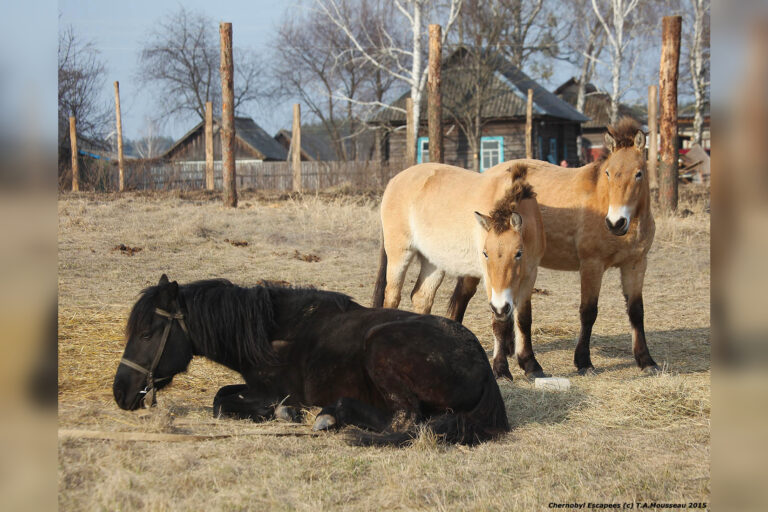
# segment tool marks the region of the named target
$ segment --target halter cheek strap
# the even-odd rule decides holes
[[[121,359],[120,364],[123,364],[141,373],[146,375],[146,388],[139,393],[145,394],[145,403],[151,406],[155,404],[155,383],[170,379],[166,377],[159,379],[155,379],[153,374],[163,353],[170,331],[173,321],[177,320],[183,331],[189,336],[189,332],[183,319],[183,314],[179,311],[175,313],[170,313],[160,308],[156,308],[155,313],[168,319],[162,335],[160,343],[149,368],[146,368],[126,358]]]

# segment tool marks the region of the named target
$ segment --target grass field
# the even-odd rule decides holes
[[[616,269],[606,273],[592,343],[592,356],[598,375],[578,377],[571,362],[578,332],[579,275],[540,269],[533,302],[533,341],[538,360],[549,374],[571,378],[571,391],[537,391],[513,363],[514,383],[500,382],[513,431],[501,440],[472,448],[440,445],[424,434],[406,449],[348,447],[337,434],[276,436],[271,433],[310,433],[310,426],[212,419],[209,406],[219,386],[240,382],[239,375],[198,358],[158,396],[158,408],[138,413],[119,411],[111,396],[111,384],[124,344],[122,331],[128,311],[143,287],[155,284],[163,271],[179,282],[221,276],[243,285],[263,279],[280,280],[343,292],[365,305],[369,304],[378,256],[379,226],[376,196],[307,196],[292,199],[244,194],[237,209],[224,209],[217,197],[201,193],[186,194],[66,195],[59,199],[59,428],[172,433],[233,434],[230,438],[199,442],[138,442],[72,439],[59,440],[59,506],[68,510],[261,510],[392,509],[547,510],[551,502],[646,502],[681,503],[710,501],[710,221],[702,195],[685,188],[681,205],[686,215],[673,218],[657,217],[656,241],[651,252],[644,294],[649,349],[665,372],[655,377],[640,374],[631,355],[631,339]],[[471,303],[464,321],[490,352],[492,341],[488,308],[482,289]],[[436,301],[435,313],[443,314],[453,282],[446,278]],[[142,249],[130,255],[118,246]],[[408,283],[415,281],[416,269],[411,268]],[[405,292],[403,308],[411,308]]]

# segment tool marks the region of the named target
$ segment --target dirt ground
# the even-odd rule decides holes
[[[86,194],[62,196],[59,201],[59,429],[210,434],[232,434],[229,438],[195,442],[138,442],[59,438],[59,506],[68,510],[256,510],[393,509],[546,510],[550,503],[703,502],[710,501],[710,220],[703,191],[684,186],[680,214],[674,218],[657,217],[657,233],[644,285],[645,319],[650,352],[665,371],[659,376],[645,376],[636,369],[617,270],[606,273],[591,348],[597,376],[577,377],[572,361],[578,329],[579,275],[540,269],[533,302],[534,351],[546,372],[571,379],[571,391],[536,391],[511,360],[515,383],[500,382],[512,430],[505,438],[473,448],[442,445],[426,434],[404,449],[348,447],[338,434],[309,435],[311,426],[212,419],[210,405],[219,386],[240,382],[240,376],[199,358],[158,397],[158,408],[143,412],[121,412],[111,397],[111,383],[124,345],[123,328],[130,308],[143,287],[155,284],[162,272],[181,282],[221,276],[240,284],[252,284],[263,278],[344,292],[368,306],[378,258],[379,228],[377,195],[269,196],[244,193],[237,209],[224,209],[217,196],[204,193],[126,194],[122,197]],[[489,351],[493,348],[488,308],[482,289],[469,306],[465,322]],[[454,280],[445,278],[433,312],[443,314]],[[408,283],[413,284],[417,268],[410,269]],[[402,308],[411,308],[405,292]]]

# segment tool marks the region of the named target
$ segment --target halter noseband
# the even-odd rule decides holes
[[[168,321],[164,329],[160,343],[150,366],[148,369],[124,357],[120,360],[120,364],[123,364],[141,373],[146,375],[146,387],[139,393],[145,395],[145,404],[151,406],[155,404],[155,384],[171,378],[170,376],[155,380],[153,374],[157,366],[162,355],[174,320],[178,320],[180,327],[189,337],[189,333],[185,323],[183,314],[179,311],[175,313],[171,313],[159,308],[155,308],[155,314],[168,318]]]

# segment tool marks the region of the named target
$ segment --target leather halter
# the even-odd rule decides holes
[[[164,329],[160,343],[151,364],[148,369],[124,357],[120,360],[120,364],[123,364],[141,373],[146,375],[146,387],[139,393],[145,395],[144,401],[145,405],[151,406],[155,404],[155,384],[169,379],[172,377],[164,377],[156,380],[153,375],[162,355],[174,320],[178,320],[180,327],[189,337],[189,333],[183,318],[183,314],[179,311],[175,313],[171,313],[156,307],[155,314],[168,318],[168,321]]]

